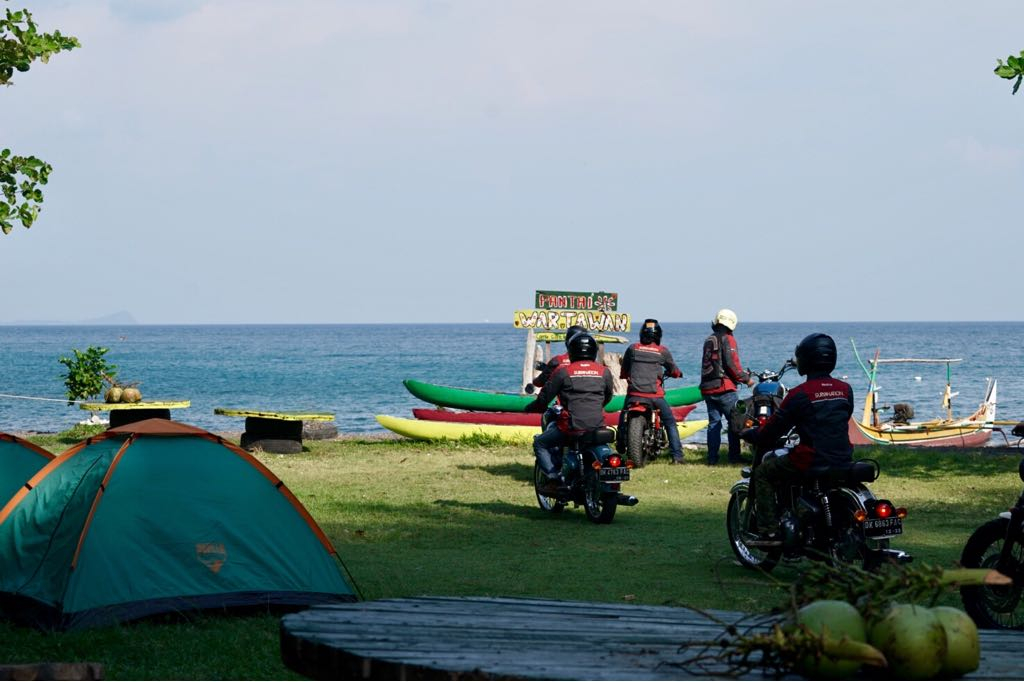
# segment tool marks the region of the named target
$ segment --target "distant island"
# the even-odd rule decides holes
[[[84,319],[75,321],[63,320],[21,320],[5,322],[0,322],[0,325],[11,326],[61,325],[87,325],[104,326],[135,325],[139,323],[129,311],[120,311],[115,313],[96,318]]]

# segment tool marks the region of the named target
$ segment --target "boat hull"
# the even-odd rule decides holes
[[[423,401],[439,406],[467,410],[501,412],[524,412],[526,406],[534,401],[535,396],[506,393],[439,385],[408,379],[402,382],[412,394]],[[665,390],[665,398],[672,407],[695,404],[703,400],[698,386],[690,386]],[[623,407],[625,396],[617,394],[605,408],[605,412],[619,412]]]
[[[969,424],[954,426],[942,426],[934,428],[919,427],[911,430],[897,430],[877,429],[860,424],[851,418],[848,429],[850,441],[853,445],[893,445],[923,447],[959,447],[968,448],[985,446],[991,437],[991,430],[980,424]]]
[[[411,411],[416,419],[428,421],[456,422],[482,424],[505,425],[531,426],[540,427],[542,414],[534,413],[510,412],[455,412],[445,409],[416,408]],[[695,409],[695,404],[671,408],[677,422],[685,421],[687,415]],[[604,416],[605,425],[612,427],[618,426],[619,412],[606,412]]]
[[[385,428],[400,435],[417,440],[435,441],[440,440],[457,440],[477,437],[494,438],[510,444],[532,445],[533,438],[541,432],[540,427],[528,426],[480,424],[432,421],[394,417],[389,415],[376,415],[376,420]],[[678,423],[677,427],[681,438],[685,438],[707,427],[707,420]]]

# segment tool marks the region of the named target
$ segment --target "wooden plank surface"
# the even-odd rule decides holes
[[[767,628],[772,619],[718,611],[704,613],[685,608],[536,599],[423,597],[323,606],[283,617],[281,627],[282,658],[291,669],[315,679],[583,679],[587,680],[686,679],[698,676],[699,671],[683,669],[678,665],[698,651],[680,647],[683,642],[713,641],[723,633],[725,624],[738,623],[756,629]],[[1024,679],[1024,632],[982,631],[982,667],[967,679]]]
[[[190,407],[190,400],[180,400],[178,401],[142,401],[134,403],[118,403],[92,402],[80,403],[80,408],[84,410],[95,411],[124,410],[155,409],[171,409],[186,408]]]
[[[270,411],[228,408],[214,408],[214,414],[226,416],[245,417],[256,417],[268,419],[275,419],[287,421],[332,421],[336,418],[333,414],[325,413],[274,412]]]

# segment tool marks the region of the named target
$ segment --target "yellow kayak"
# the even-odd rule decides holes
[[[540,433],[540,427],[525,426],[496,425],[433,421],[401,418],[387,415],[376,415],[376,420],[386,429],[411,439],[432,441],[437,440],[455,440],[478,437],[495,438],[510,444],[532,444],[534,436]],[[677,424],[680,438],[684,439],[708,426],[707,420],[681,422]]]

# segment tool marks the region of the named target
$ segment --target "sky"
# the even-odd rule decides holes
[[[0,147],[44,158],[54,166],[39,222],[0,238],[1,322],[92,320],[122,311],[147,324],[267,323],[509,322],[543,290],[616,292],[623,312],[668,321],[709,321],[719,307],[732,307],[743,321],[1020,320],[1024,98],[992,73],[998,59],[1024,50],[1024,2],[1008,0],[978,3],[781,1],[433,0],[13,0],[0,8],[29,8],[42,29],[78,36],[83,47],[34,66],[0,91]]]

